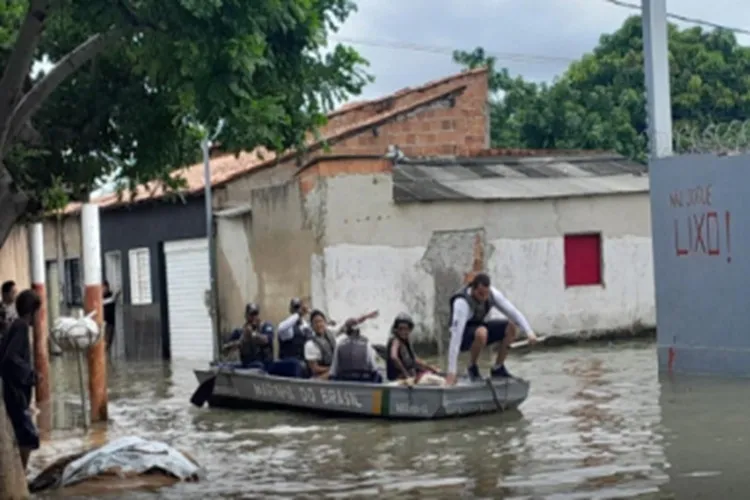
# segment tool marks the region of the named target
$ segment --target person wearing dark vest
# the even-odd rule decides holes
[[[386,368],[387,378],[389,381],[413,379],[417,382],[422,374],[432,372],[437,373],[440,369],[425,362],[417,356],[411,344],[409,337],[414,328],[414,323],[412,319],[408,314],[402,313],[397,316],[394,320],[391,330],[392,335],[388,342],[386,349],[387,355]]]
[[[307,305],[298,298],[291,299],[289,308],[290,316],[283,321],[278,326],[279,354],[279,360],[297,359],[300,362],[303,376],[308,376],[309,372],[305,363],[304,350],[306,342],[313,336],[312,331],[305,318],[308,311]]]
[[[490,377],[511,377],[504,364],[510,345],[516,337],[519,327],[531,343],[535,343],[537,338],[525,316],[496,288],[492,286],[489,276],[483,273],[478,273],[469,284],[455,293],[450,300],[451,309],[450,340],[448,355],[448,372],[445,383],[452,385],[456,383],[457,375],[457,364],[459,352],[470,351],[469,377],[474,380],[482,379],[476,363],[483,348],[487,345],[500,342],[495,364],[490,372]],[[492,308],[496,308],[509,319],[488,320],[487,318]]]
[[[329,378],[335,380],[365,382],[381,382],[382,378],[378,372],[376,360],[378,356],[367,338],[361,335],[357,319],[350,319],[345,322],[343,329],[344,335],[337,342],[333,355],[332,363],[329,369]]]
[[[225,353],[230,352],[236,348],[239,352],[239,358],[243,366],[263,368],[269,363],[273,361],[273,343],[274,329],[271,323],[261,321],[259,307],[253,303],[247,303],[245,310],[245,325],[234,330],[229,340],[223,347]]]
[[[329,369],[332,363],[334,351],[337,343],[336,334],[328,328],[329,323],[322,311],[315,310],[310,314],[313,336],[306,343],[304,347],[304,356],[312,377],[319,378],[327,378]]]
[[[36,383],[36,374],[32,363],[29,330],[41,306],[40,297],[32,290],[25,290],[18,295],[15,304],[15,310],[18,316],[11,323],[0,344],[0,379],[2,377],[4,405],[12,426],[21,455],[23,467],[27,467],[29,457],[32,451],[39,448],[39,436],[30,413],[30,406],[33,387]]]

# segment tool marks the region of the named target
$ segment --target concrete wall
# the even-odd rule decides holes
[[[648,194],[517,202],[473,202],[394,205],[390,173],[383,173],[320,177],[307,187],[306,212],[319,214],[324,251],[313,257],[312,291],[314,303],[323,307],[336,319],[379,307],[382,317],[369,323],[368,335],[382,341],[395,314],[406,310],[415,316],[425,335],[431,337],[434,330],[445,332],[447,324],[442,318],[448,313],[444,302],[467,273],[478,267],[487,269],[497,284],[528,316],[535,329],[542,334],[609,329],[631,326],[635,323],[654,324],[655,318]],[[569,288],[564,287],[563,235],[569,233],[602,231],[604,286]]]
[[[750,262],[745,251],[750,249],[750,232],[744,218],[750,205],[745,191],[750,184],[749,155],[722,157],[712,155],[676,156],[650,162],[654,268],[657,310],[659,365],[662,370],[673,370],[682,372],[750,375],[750,319],[746,291]]]
[[[30,256],[29,249],[28,234],[25,226],[21,225],[15,225],[11,231],[8,237],[0,249],[0,282],[11,280],[15,281],[19,290],[25,289],[30,286]]]
[[[221,327],[224,332],[242,323],[245,303],[252,301],[260,304],[264,318],[277,322],[287,315],[289,300],[293,297],[306,297],[310,295],[310,257],[317,249],[316,237],[303,211],[300,191],[298,182],[289,182],[284,184],[250,191],[250,200],[253,213],[234,218],[221,218],[217,220],[217,253]]]

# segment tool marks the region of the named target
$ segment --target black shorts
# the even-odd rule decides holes
[[[463,334],[460,351],[462,352],[470,350],[475,338],[475,333],[478,328],[483,326],[487,328],[488,334],[487,345],[503,341],[509,322],[506,320],[491,320],[484,323],[470,323],[465,326]]]

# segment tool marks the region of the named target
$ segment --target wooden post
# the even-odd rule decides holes
[[[2,380],[0,380],[0,500],[24,500],[29,498],[29,492],[25,472],[23,467],[19,450],[16,443],[14,432],[6,411],[3,396]]]
[[[95,310],[93,318],[99,327],[100,335],[98,341],[88,349],[89,399],[91,407],[91,423],[106,422],[108,418],[107,368],[106,344],[104,331],[102,293],[102,273],[99,210],[98,204],[84,203],[81,214],[84,281],[85,288],[84,299],[84,309],[87,314]]]
[[[39,297],[41,306],[33,325],[33,333],[34,363],[37,379],[35,390],[36,405],[40,413],[38,422],[41,435],[45,436],[49,433],[51,426],[51,395],[49,373],[49,345],[47,323],[47,296],[45,287],[46,283],[43,232],[43,226],[41,222],[32,224],[30,233],[31,247],[32,287]]]

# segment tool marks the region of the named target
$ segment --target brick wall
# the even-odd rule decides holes
[[[459,86],[466,87],[447,98],[430,104],[375,127],[369,128],[352,137],[337,141],[331,148],[331,154],[383,154],[390,144],[398,145],[406,155],[415,156],[446,155],[471,155],[488,147],[488,86],[486,70],[463,73],[419,89],[404,91],[387,98],[367,103],[332,116],[325,130],[329,131],[359,122],[385,112],[415,103],[432,96],[436,97]]]

